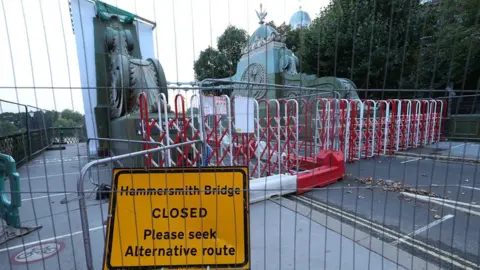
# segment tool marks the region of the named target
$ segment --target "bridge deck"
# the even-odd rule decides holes
[[[304,196],[343,211],[335,211],[337,216],[346,215],[353,219],[345,220],[359,229],[370,232],[388,243],[392,243],[421,257],[435,262],[442,267],[450,269],[458,262],[460,267],[478,267],[479,262],[480,222],[480,185],[479,164],[468,161],[432,159],[431,155],[455,158],[479,159],[480,145],[475,143],[441,142],[440,143],[406,151],[408,153],[415,153],[419,156],[384,156],[346,165],[348,176],[345,180],[309,193]],[[447,199],[444,205],[437,203],[428,203],[428,197],[414,197],[402,196],[402,186],[422,189],[435,196],[441,196]],[[361,225],[363,219],[379,224],[384,226]],[[440,256],[424,253],[423,249],[436,251]],[[408,234],[412,238],[398,242]],[[416,194],[425,193],[421,191]]]
[[[297,196],[266,201],[251,205],[251,259],[252,269],[395,269],[409,268],[420,269],[428,264],[423,259],[416,257],[389,244],[372,237],[368,231],[356,229],[347,222],[340,223],[337,219],[329,218],[319,209],[313,210],[312,206],[306,206],[295,201]],[[23,237],[14,239],[0,246],[0,261],[9,263],[0,264],[0,269],[85,269],[85,259],[78,202],[74,200],[66,204],[61,203],[66,194],[69,199],[75,198],[77,176],[82,166],[87,162],[85,144],[68,145],[66,150],[46,152],[18,170],[21,176],[22,201],[23,205],[20,209],[22,225],[27,226],[42,225],[41,229]],[[93,193],[88,200],[88,213],[93,252],[96,269],[100,269],[103,258],[105,231],[103,222],[106,218],[108,201],[97,201]],[[37,245],[39,241],[51,243],[56,242],[60,247],[58,253],[53,252],[52,256],[42,259],[41,255],[32,255],[32,262],[25,264],[19,258],[22,252]],[[92,177],[106,183],[110,183],[111,171],[107,166],[93,170]],[[324,190],[311,192],[309,196],[323,202]],[[91,190],[95,187],[88,182],[86,189]],[[366,200],[358,202],[363,210]],[[329,191],[329,201],[336,196]],[[375,161],[362,161],[362,164],[368,164]],[[50,255],[48,248],[43,255]],[[437,268],[429,264],[428,269]]]

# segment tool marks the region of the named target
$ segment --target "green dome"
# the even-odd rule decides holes
[[[272,33],[279,34],[277,30],[275,28],[265,24],[263,24],[252,34],[249,40],[249,43],[250,45],[254,43],[257,37],[261,39],[266,38],[272,34]]]
[[[308,13],[304,11],[300,10],[295,13],[292,16],[290,20],[290,24],[294,30],[299,28],[308,27],[309,27],[312,22],[312,21]]]

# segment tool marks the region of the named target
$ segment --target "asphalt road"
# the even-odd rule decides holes
[[[306,194],[306,197],[344,211],[354,216],[363,218],[385,228],[390,229],[398,233],[396,238],[372,230],[373,225],[364,226],[358,225],[360,229],[367,231],[416,255],[427,259],[446,269],[455,268],[453,261],[475,269],[479,264],[480,220],[480,208],[476,208],[480,202],[480,184],[479,165],[474,165],[435,160],[428,160],[412,157],[381,157],[347,164],[347,178],[325,188],[317,189]],[[431,193],[430,196],[440,196],[451,201],[440,203],[434,203],[417,198],[401,195],[402,187],[407,187],[424,190],[422,194]],[[421,250],[436,250],[437,256]],[[401,239],[407,234],[411,240],[405,242]]]
[[[399,152],[412,153],[422,155],[437,155],[449,158],[477,159],[480,159],[480,143],[469,142],[445,141],[437,143],[428,145],[422,147],[405,150],[400,149]]]
[[[81,167],[87,162],[84,145],[73,145],[64,150],[47,152],[19,169],[22,201],[20,216],[22,225],[27,227],[42,226],[42,228],[22,237],[15,238],[0,246],[0,269],[86,269],[83,237],[78,202],[75,198],[77,180]],[[425,261],[405,252],[397,254],[402,258],[403,264],[394,259],[396,252],[380,255],[379,251],[385,243],[379,241],[375,247],[365,244],[371,235],[364,233],[357,234],[365,241],[358,243],[338,232],[342,229],[354,228],[337,222],[326,222],[326,216],[307,207],[302,207],[293,201],[283,198],[279,200],[266,201],[250,205],[251,255],[251,269],[410,269],[410,262],[414,265],[427,265]],[[103,221],[107,219],[108,200],[96,201],[93,193],[87,201],[87,212],[95,269],[100,269],[103,259],[106,230]],[[93,181],[111,182],[111,171],[106,167],[99,167],[91,173]],[[22,260],[28,252],[30,261],[27,265]],[[87,182],[86,189],[91,190],[95,186]],[[68,203],[63,203],[65,196],[72,200]],[[8,191],[9,181],[6,181]],[[38,246],[41,240],[42,248]]]
[[[461,265],[476,269],[479,263],[480,221],[480,211],[473,202],[480,204],[480,183],[477,165],[465,164],[434,160],[427,160],[415,157],[380,157],[347,164],[348,176],[343,180],[327,187],[315,190],[302,197],[290,196],[290,200],[296,201],[290,210],[280,210],[275,204],[263,203],[252,206],[251,218],[252,234],[252,263],[261,270],[266,260],[273,263],[270,269],[306,269],[303,260],[310,260],[308,266],[314,269],[325,267],[329,269],[382,269],[435,269],[424,260],[432,262],[444,269],[461,269]],[[12,258],[27,244],[31,246],[38,241],[60,241],[64,246],[56,256],[30,264],[7,264],[5,269],[33,269],[37,267],[49,269],[68,268],[75,264],[78,268],[84,267],[84,255],[78,204],[75,198],[77,180],[81,168],[87,161],[85,145],[71,145],[65,150],[48,152],[18,170],[21,176],[22,204],[20,215],[23,226],[43,225],[41,229],[23,237],[12,240],[0,246],[0,261],[14,262]],[[105,234],[103,224],[107,214],[108,200],[96,201],[93,193],[87,202],[87,208],[93,245],[94,263],[101,264]],[[458,203],[450,203],[446,206],[399,195],[403,186],[421,189],[433,196],[441,196]],[[305,216],[291,212],[298,209],[298,202],[329,216],[342,222],[338,223],[317,217],[318,222],[313,222]],[[107,167],[99,167],[91,172],[92,181],[111,182],[111,170]],[[287,251],[291,248],[297,255],[292,258]],[[87,182],[85,189],[92,190],[95,186]],[[347,231],[353,231],[353,238],[343,234]],[[392,254],[386,255],[388,250],[399,255],[392,259]],[[62,203],[65,197],[71,200],[68,204]],[[265,251],[267,247],[275,247],[275,251]],[[304,224],[299,227],[291,227],[292,224]],[[311,254],[306,258],[297,254]]]

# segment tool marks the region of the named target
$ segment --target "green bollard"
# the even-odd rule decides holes
[[[1,200],[0,209],[0,218],[4,219],[9,226],[16,228],[20,228],[19,209],[21,206],[21,200],[19,175],[16,171],[16,162],[11,156],[0,154],[0,196]],[[5,181],[7,180],[7,176],[10,181],[11,200],[9,202],[5,189]]]
[[[20,177],[16,170],[16,162],[11,156],[0,154],[0,244],[5,243],[11,239],[25,235],[41,228],[43,226],[31,227],[22,227],[20,221],[19,209],[21,206]],[[8,179],[10,182],[11,200],[8,200],[5,188],[5,183]]]

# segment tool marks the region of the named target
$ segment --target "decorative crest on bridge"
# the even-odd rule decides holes
[[[268,13],[267,14],[266,10],[263,10],[263,6],[264,5],[260,4],[260,11],[258,11],[256,10],[257,17],[258,17],[260,21],[259,20],[259,24],[263,24],[265,23],[265,19]]]

